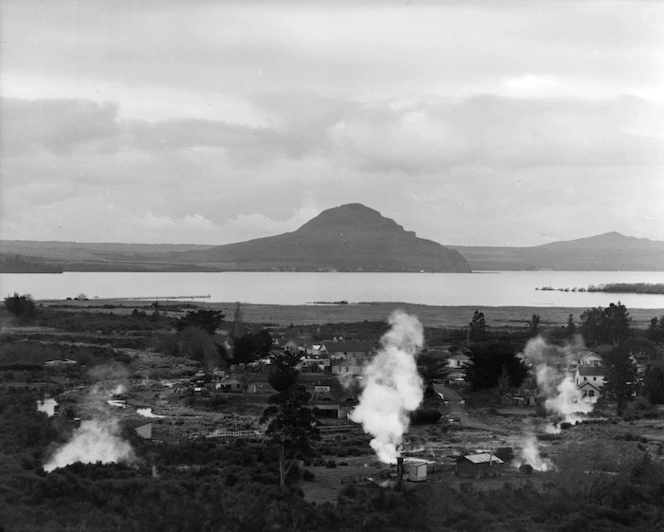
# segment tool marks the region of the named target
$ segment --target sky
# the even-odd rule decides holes
[[[3,0],[0,13],[0,239],[114,242],[224,244],[292,231],[327,208],[358,202],[377,210],[419,236],[450,245],[527,246],[615,231],[632,236],[664,241],[664,2],[547,1],[346,1],[92,0]]]

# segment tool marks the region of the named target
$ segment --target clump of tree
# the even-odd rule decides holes
[[[288,351],[284,351],[275,354],[271,357],[274,367],[268,379],[269,384],[278,392],[284,392],[292,386],[296,384],[300,373],[297,368],[297,366],[301,359],[301,354]]]
[[[469,325],[469,333],[468,333],[470,341],[480,341],[486,338],[487,332],[487,326],[485,317],[483,312],[480,312],[476,309]]]
[[[188,312],[185,316],[178,319],[174,322],[174,326],[177,331],[181,332],[185,329],[192,326],[201,329],[210,335],[214,335],[223,321],[225,316],[220,311],[208,310],[198,310]]]
[[[5,297],[4,304],[7,311],[17,318],[20,323],[29,323],[33,322],[37,314],[35,302],[30,295],[20,295],[16,293],[12,296]]]
[[[653,317],[650,321],[649,326],[647,330],[647,338],[652,341],[656,343],[664,343],[664,314],[658,319],[657,317]]]
[[[277,404],[270,406],[264,410],[260,422],[267,423],[266,436],[270,442],[277,448],[278,456],[280,485],[285,486],[287,476],[298,460],[310,457],[314,452],[312,443],[320,439],[317,420],[308,404],[311,397],[304,386],[294,385],[287,390],[275,396]]]
[[[594,346],[602,344],[620,344],[627,340],[632,334],[630,327],[631,323],[631,319],[625,306],[618,302],[617,304],[611,303],[607,308],[597,307],[588,309],[581,314],[581,320],[580,331],[585,341],[587,346]]]
[[[534,313],[531,318],[527,323],[529,330],[529,336],[533,337],[537,336],[541,331],[541,319],[538,314]]]
[[[627,403],[633,399],[636,395],[638,387],[638,381],[637,368],[633,358],[627,347],[623,344],[617,346],[604,356],[604,363],[607,372],[606,377],[606,381],[602,389],[602,398],[608,399],[616,402],[617,411],[620,415],[624,410]]]
[[[528,375],[528,369],[516,355],[517,351],[511,344],[505,343],[500,344],[478,345],[471,349],[469,356],[470,360],[465,368],[465,376],[466,380],[474,391],[500,386],[502,390],[519,387]]]
[[[237,364],[243,363],[247,364],[256,361],[257,359],[267,357],[270,353],[273,342],[272,337],[267,329],[262,329],[256,333],[250,332],[245,332],[241,337],[231,336],[233,347],[233,362]]]
[[[566,334],[567,338],[573,338],[577,332],[577,328],[576,323],[575,323],[573,314],[569,314],[566,327]]]

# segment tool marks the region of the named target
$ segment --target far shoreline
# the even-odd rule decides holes
[[[240,303],[243,318],[246,322],[285,326],[290,324],[303,325],[325,323],[347,323],[369,321],[385,321],[394,310],[400,309],[417,316],[424,325],[430,327],[462,328],[468,326],[475,310],[483,312],[490,327],[503,328],[526,327],[533,314],[538,314],[545,326],[565,326],[571,313],[578,323],[580,316],[588,307],[487,306],[483,305],[439,306],[399,302],[365,302],[323,305],[307,304],[293,305]],[[83,309],[99,312],[121,312],[143,307],[152,308],[151,301],[103,300],[72,301],[51,299],[36,301],[46,306],[63,306],[72,310]],[[222,311],[230,321],[239,302],[199,302],[170,300],[159,302],[159,306],[173,305],[188,308],[197,307]],[[652,318],[664,315],[664,308],[654,309],[628,308],[633,326],[641,328],[646,328]]]

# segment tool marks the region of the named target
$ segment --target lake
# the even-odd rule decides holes
[[[542,291],[535,290],[544,286],[556,288],[577,288],[606,283],[664,283],[664,272],[590,272],[511,271],[507,272],[479,272],[468,274],[415,273],[285,273],[237,272],[161,273],[69,272],[61,274],[0,274],[0,293],[3,297],[15,293],[30,294],[36,299],[63,299],[83,293],[90,297],[105,298],[210,295],[209,302],[236,302],[275,304],[300,304],[346,300],[350,302],[401,302],[443,306],[476,305],[480,306],[579,307],[605,306],[619,300],[629,308],[664,308],[664,295],[619,294]]]

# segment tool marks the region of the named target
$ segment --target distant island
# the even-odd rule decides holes
[[[664,283],[609,283],[600,285],[591,285],[586,288],[582,287],[564,288],[555,288],[548,286],[537,288],[535,290],[548,291],[577,292],[600,292],[620,294],[641,294],[664,295]]]

